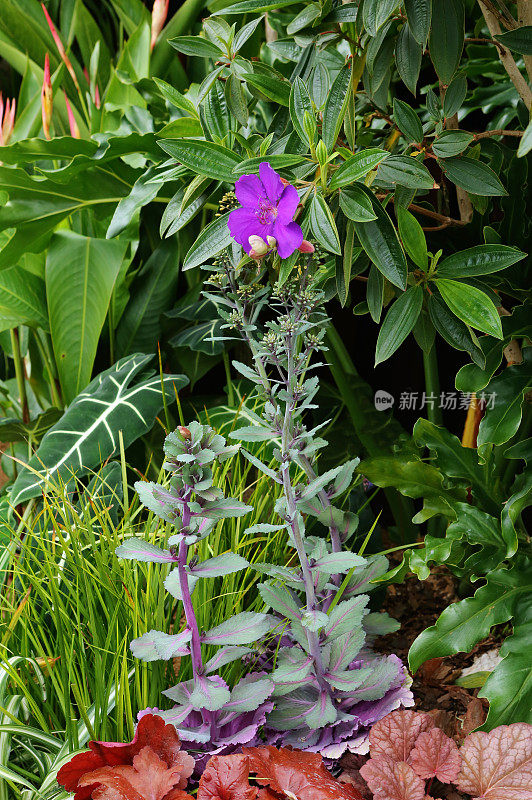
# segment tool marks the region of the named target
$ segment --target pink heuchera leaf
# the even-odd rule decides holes
[[[249,783],[249,760],[247,756],[241,755],[229,755],[227,756],[215,756],[210,759],[200,779],[197,800],[255,800],[258,791],[256,787],[251,787]]]
[[[79,782],[80,786],[98,786],[92,793],[93,800],[167,800],[174,799],[191,800],[191,796],[181,790],[173,791],[181,779],[182,765],[176,764],[170,767],[147,745],[133,759],[132,765],[126,765],[106,766],[84,775]]]
[[[429,714],[416,712],[406,709],[400,709],[389,714],[380,720],[372,727],[369,735],[370,749],[370,754],[372,758],[379,756],[387,756],[395,761],[404,761],[408,762],[410,754],[419,735],[424,732],[434,728],[434,721]]]
[[[532,796],[532,725],[525,723],[515,723],[508,726],[501,726],[488,733],[476,732],[468,735],[461,748],[462,767],[456,783],[458,789],[475,796],[475,800],[529,800]]]
[[[411,766],[404,761],[396,761],[384,754],[370,759],[360,768],[360,773],[368,785],[374,796],[374,800],[425,800],[425,783],[414,771]]]
[[[410,754],[409,763],[417,774],[423,779],[436,778],[443,783],[450,783],[456,779],[460,771],[461,763],[460,754],[455,743],[439,727],[420,733]]]

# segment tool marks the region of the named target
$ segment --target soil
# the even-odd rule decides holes
[[[461,746],[466,735],[482,725],[486,718],[488,707],[487,701],[477,697],[479,689],[467,689],[454,683],[464,668],[471,666],[475,658],[485,652],[499,648],[503,638],[500,628],[493,628],[491,636],[477,644],[470,653],[460,653],[450,657],[433,659],[422,665],[414,677],[412,688],[415,700],[415,710],[427,712],[433,715],[436,725]],[[402,624],[399,630],[377,640],[375,648],[387,653],[394,652],[407,664],[408,651],[415,638],[426,628],[434,624],[441,612],[452,603],[461,599],[458,594],[458,581],[444,566],[434,567],[427,580],[421,582],[413,575],[400,584],[393,584],[388,587],[383,609]],[[367,758],[347,754],[339,763],[344,771],[344,778],[355,784],[367,798],[372,797],[358,774],[358,768]],[[443,785],[435,781],[430,791],[431,796],[448,800],[471,800],[470,796],[459,793],[454,787]]]

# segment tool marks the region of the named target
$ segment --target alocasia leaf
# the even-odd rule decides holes
[[[416,712],[405,709],[401,709],[394,712],[381,719],[372,727],[369,738],[370,744],[370,754],[373,759],[379,756],[386,756],[396,761],[407,761],[418,737],[422,733],[434,728],[434,723],[432,718],[429,714]]]
[[[425,783],[405,761],[395,761],[386,756],[371,757],[360,769],[360,773],[373,793],[374,800],[425,800]]]
[[[416,773],[423,779],[436,778],[443,783],[450,783],[456,779],[460,771],[461,763],[460,755],[455,742],[451,739],[439,728],[435,728],[422,732],[417,739],[408,761]]]
[[[249,783],[249,760],[247,756],[241,755],[230,755],[228,756],[216,756],[211,758],[200,780],[197,800],[255,800],[258,791],[256,787],[251,787]]]
[[[508,726],[501,726],[488,733],[476,732],[467,736],[461,749],[462,767],[456,783],[458,789],[474,796],[475,800],[527,800],[530,796],[530,788],[532,784],[532,725],[525,723],[515,723]]]

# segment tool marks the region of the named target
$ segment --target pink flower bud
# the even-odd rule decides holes
[[[169,5],[169,0],[154,0],[152,10],[151,33],[151,38],[150,49],[153,50],[159,35],[164,26],[167,17]]]
[[[16,103],[15,99],[11,100],[8,99],[5,104],[5,112],[4,109],[4,103],[2,94],[0,91],[0,145],[6,145],[10,139],[14,126]]]
[[[300,246],[297,248],[299,252],[309,254],[315,252],[315,248],[313,244],[307,240],[303,240]]]
[[[75,138],[80,138],[80,132],[70,104],[65,92],[64,94],[67,111],[68,117],[71,136]]]
[[[61,39],[49,14],[44,4],[41,1],[41,5],[58,51],[71,77],[78,92],[80,91],[80,89],[76,75],[71,62],[67,55]]]
[[[42,122],[44,134],[46,139],[50,140],[50,128],[53,106],[53,93],[50,75],[49,55],[46,52],[44,70],[44,76],[41,94]]]

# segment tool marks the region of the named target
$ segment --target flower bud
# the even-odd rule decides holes
[[[277,245],[277,241],[275,237],[271,236],[267,236],[267,242],[270,248],[272,249],[276,247]]]
[[[49,14],[44,4],[41,1],[41,5],[60,56],[64,63],[71,77],[78,92],[80,91],[78,80],[71,62],[67,55],[61,39]]]
[[[169,4],[169,0],[154,0],[152,10],[151,33],[151,38],[150,49],[153,50],[159,35],[165,23],[168,12]]]
[[[4,103],[2,94],[0,91],[0,145],[4,145],[7,144],[13,132],[16,106],[16,99],[8,100],[7,99],[4,112]]]
[[[71,107],[65,92],[64,94],[67,111],[68,117],[71,136],[74,138],[80,138],[80,132]]]
[[[313,244],[307,240],[303,240],[301,244],[298,248],[298,251],[302,253],[307,253],[309,254],[315,252],[315,248]]]
[[[50,140],[50,125],[52,116],[53,104],[53,93],[50,76],[49,56],[46,52],[44,70],[44,76],[41,94],[42,119],[44,135],[46,139]]]
[[[186,440],[190,440],[191,438],[191,433],[190,431],[187,427],[179,425],[177,429],[182,438]]]
[[[248,239],[249,244],[252,249],[253,257],[262,257],[267,253],[269,249],[269,245],[260,236],[256,235],[251,235]],[[273,238],[272,236],[267,238]]]
[[[322,139],[318,143],[316,150],[316,154],[319,164],[323,167],[327,163],[328,157],[327,149]]]

